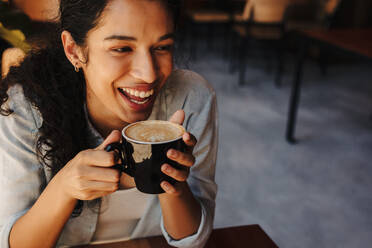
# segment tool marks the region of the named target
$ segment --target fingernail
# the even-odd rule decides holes
[[[169,183],[163,182],[163,186],[166,190],[170,190],[170,186],[167,184]]]
[[[172,168],[168,165],[165,166],[165,171],[169,173],[173,172],[172,171]]]
[[[164,172],[171,173],[172,171],[172,167],[166,164],[165,163],[162,167],[162,171]]]
[[[166,191],[168,191],[168,193],[174,193],[175,191],[170,185],[168,182],[164,182],[163,185]]]
[[[177,153],[176,152],[175,150],[171,149],[168,151],[168,155],[172,157],[175,157]]]

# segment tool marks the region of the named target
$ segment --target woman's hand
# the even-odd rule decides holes
[[[167,157],[172,160],[185,167],[184,171],[175,168],[168,164],[163,164],[161,168],[162,172],[178,181],[175,185],[173,185],[166,181],[161,182],[161,186],[166,193],[174,195],[178,195],[182,194],[184,188],[183,185],[186,181],[189,175],[189,169],[193,166],[195,162],[195,158],[192,154],[194,147],[197,142],[196,138],[190,133],[187,132],[183,134],[183,140],[186,145],[186,151],[182,152],[174,149],[169,149],[167,152]],[[182,125],[185,117],[184,110],[179,110],[173,114],[169,121]]]
[[[175,179],[177,182],[173,185],[165,181],[161,182],[161,186],[166,193],[158,195],[162,211],[164,223],[164,227],[168,234],[174,239],[179,240],[196,233],[201,221],[201,206],[194,196],[186,181],[189,175],[189,171],[195,162],[195,158],[192,154],[194,147],[197,142],[195,137],[189,133],[185,133],[183,136],[183,140],[186,145],[186,152],[177,151],[173,149],[168,150],[167,157],[181,165],[185,166],[186,170],[179,170],[167,164],[162,164],[162,172]],[[184,111],[178,110],[170,119],[170,121],[179,124],[183,123],[185,116]]]
[[[115,152],[106,152],[104,149],[108,144],[120,141],[121,136],[120,132],[115,130],[109,135],[101,145],[94,149],[90,149],[82,151],[76,155],[73,159],[68,162],[65,167],[58,172],[54,179],[59,184],[60,188],[69,198],[83,200],[90,200],[105,196],[114,192],[118,189],[120,177],[120,172],[117,170],[110,167],[116,164]]]

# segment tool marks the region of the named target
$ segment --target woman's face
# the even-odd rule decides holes
[[[107,6],[96,28],[88,32],[85,51],[87,62],[82,66],[86,80],[87,104],[89,114],[92,121],[98,129],[105,129],[109,131],[113,129],[120,129],[128,123],[149,118],[156,97],[172,70],[173,64],[172,53],[174,41],[174,24],[171,16],[161,1],[141,0],[112,0]]]

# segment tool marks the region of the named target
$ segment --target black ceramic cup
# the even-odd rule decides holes
[[[180,125],[165,121],[151,120],[149,121],[143,121],[134,123],[129,125],[122,130],[122,142],[109,144],[105,149],[107,151],[116,151],[119,157],[120,163],[114,166],[113,167],[133,177],[139,191],[150,194],[159,194],[164,192],[160,185],[161,181],[167,181],[172,184],[176,182],[174,179],[166,175],[161,171],[161,167],[164,163],[168,163],[175,168],[180,169],[185,169],[185,167],[180,165],[166,156],[167,151],[172,148],[181,151],[185,151],[186,146],[181,137],[186,130]],[[179,134],[168,137],[164,137],[163,132],[171,132],[172,130],[176,132],[179,130]],[[137,129],[135,137],[128,135],[128,131],[133,129]],[[138,128],[139,125],[143,125],[147,125],[145,129]],[[149,136],[145,139],[141,138],[142,135]]]

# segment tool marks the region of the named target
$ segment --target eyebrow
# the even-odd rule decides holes
[[[168,33],[168,34],[161,36],[158,41],[161,41],[169,39],[175,39],[175,33]]]
[[[133,41],[137,41],[137,38],[129,36],[121,35],[112,35],[110,36],[105,38],[104,40],[116,40]],[[169,33],[162,36],[158,39],[159,42],[164,40],[171,39],[175,39],[175,34],[173,33]]]

